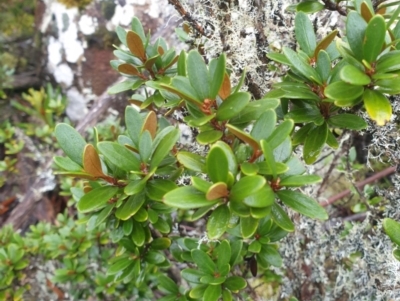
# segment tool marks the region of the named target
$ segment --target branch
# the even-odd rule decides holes
[[[168,0],[168,3],[174,6],[175,8],[178,12],[183,18],[184,20],[188,21],[197,32],[206,37],[209,38],[211,37],[211,34],[207,34],[204,29],[192,16],[189,12],[187,12],[180,2],[179,0]]]
[[[368,178],[353,185],[357,188],[362,188],[366,185],[374,182],[378,180],[396,172],[397,168],[397,166],[391,166],[393,167],[389,167],[384,170],[379,172]],[[348,190],[343,191],[340,193],[331,197],[324,201],[320,202],[320,206],[326,207],[343,198],[351,194],[351,189],[346,189]]]

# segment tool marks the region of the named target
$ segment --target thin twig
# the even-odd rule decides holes
[[[389,167],[384,170],[377,173],[366,179],[355,184],[353,185],[357,188],[362,188],[366,185],[374,182],[391,174],[396,172],[397,166],[391,166],[393,167]],[[331,197],[324,201],[320,202],[321,206],[325,207],[332,204],[338,200],[339,200],[351,194],[351,191],[352,190],[348,189],[344,191]]]
[[[204,29],[192,16],[189,12],[187,12],[180,2],[179,0],[168,0],[168,3],[174,6],[178,13],[182,16],[184,20],[188,21],[193,27],[194,29],[202,35],[208,38],[212,37],[211,36],[211,34],[207,34]]]

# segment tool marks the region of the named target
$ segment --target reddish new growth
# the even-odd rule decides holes
[[[208,99],[205,99],[201,107],[202,112],[208,115],[211,115],[212,111],[211,113],[211,108],[215,105],[215,101],[207,98]]]
[[[276,178],[278,179],[273,180],[275,179],[271,180],[270,185],[270,186],[273,190],[275,192],[281,189],[280,182],[280,178]]]

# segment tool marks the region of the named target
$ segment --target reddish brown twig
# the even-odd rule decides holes
[[[212,37],[211,36],[211,34],[207,34],[204,29],[193,17],[189,12],[187,12],[180,2],[179,0],[168,0],[168,3],[174,6],[178,13],[182,16],[184,20],[188,21],[193,27],[194,29],[202,35],[208,38]]]
[[[379,172],[364,180],[359,182],[354,185],[357,188],[362,188],[366,185],[374,182],[391,174],[395,172],[396,172],[397,166],[394,166],[387,168],[384,170]],[[348,189],[344,191],[331,197],[324,201],[320,202],[320,204],[324,207],[325,207],[332,204],[338,200],[343,198],[351,194],[351,191],[352,190]]]

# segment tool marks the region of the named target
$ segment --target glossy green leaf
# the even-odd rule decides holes
[[[376,91],[391,95],[400,94],[400,75],[395,77],[386,78],[375,81]]]
[[[243,174],[249,176],[257,175],[259,170],[259,166],[257,164],[246,162],[245,162],[240,165],[240,169]]]
[[[111,213],[113,209],[115,206],[115,204],[108,204],[103,208],[97,216],[96,221],[94,227],[97,227],[106,220]]]
[[[240,231],[243,238],[248,238],[252,236],[256,232],[259,222],[259,220],[252,217],[241,217],[240,220]]]
[[[145,202],[145,198],[143,194],[142,193],[140,194],[136,194],[131,196],[116,210],[115,215],[118,219],[125,220],[129,219],[131,216],[135,215]]]
[[[217,182],[209,187],[208,191],[207,189],[206,198],[209,200],[214,200],[226,197],[229,195],[229,191],[226,183],[222,182]]]
[[[200,271],[206,274],[208,274],[213,275],[216,270],[216,268],[215,264],[209,256],[208,254],[203,251],[199,249],[195,249],[191,251],[191,255],[193,260],[197,266],[199,270]]]
[[[376,64],[375,71],[378,73],[384,73],[396,71],[400,70],[400,50],[394,50],[396,51],[391,51],[381,56],[378,60]]]
[[[219,182],[223,182],[227,183],[228,177],[229,168],[228,163],[228,159],[224,151],[217,145],[213,145],[206,158],[206,163],[207,173],[211,181],[215,183]]]
[[[317,202],[313,199],[299,192],[288,190],[281,190],[276,193],[283,203],[294,210],[308,217],[317,219],[324,220],[328,219],[328,215],[325,209]]]
[[[65,157],[55,156],[53,159],[54,162],[58,167],[67,171],[82,171],[82,166],[76,163],[68,157]]]
[[[236,183],[234,185],[231,190],[230,199],[230,200],[237,201],[242,201],[247,197],[251,195],[256,193],[259,190],[263,188],[266,183],[266,182],[265,178],[261,176],[256,175],[254,176],[247,176],[243,177]]]
[[[152,138],[150,132],[146,130],[141,135],[139,141],[139,152],[141,160],[143,163],[147,163],[148,159],[149,160],[152,150]]]
[[[241,112],[238,116],[234,117],[230,120],[230,124],[234,125],[245,124],[254,120],[257,120],[260,116],[261,114],[270,109],[274,109],[279,106],[280,101],[277,99],[269,99],[266,98],[262,99],[250,102]]]
[[[289,61],[284,54],[280,53],[268,53],[266,56],[270,59],[281,64],[288,65],[292,64]]]
[[[221,237],[225,232],[226,230],[231,216],[229,208],[225,205],[221,205],[214,210],[210,216],[207,222],[207,234],[210,240],[211,239],[217,239]]]
[[[287,118],[291,119],[296,123],[302,123],[315,122],[319,123],[321,119],[323,123],[324,119],[319,109],[315,106],[311,107],[303,108],[297,108],[292,110],[284,116]]]
[[[275,128],[276,123],[276,119],[277,119],[275,111],[272,110],[272,109],[268,109],[270,110],[265,111],[257,120],[254,124],[254,125],[251,132],[251,136],[258,140],[266,139],[271,135]]]
[[[158,166],[162,161],[169,153],[178,140],[180,135],[179,129],[174,128],[173,130],[172,130],[163,137],[160,141],[152,155],[150,166],[150,170]]]
[[[219,121],[223,121],[228,120],[240,114],[241,111],[246,107],[249,102],[251,97],[249,93],[245,92],[239,92],[232,94],[225,99],[219,107],[216,114],[216,119]]]
[[[299,10],[295,17],[295,33],[298,44],[299,43],[300,47],[309,57],[313,56],[316,45],[316,39],[312,23],[307,15]],[[297,9],[299,9],[298,6],[298,4]]]
[[[338,101],[350,101],[354,100],[358,98],[362,95],[364,91],[364,87],[362,86],[357,85],[353,85],[340,81],[331,84],[326,87],[324,91],[325,96],[333,100]]]
[[[124,91],[136,89],[140,87],[144,82],[143,80],[132,79],[128,79],[126,80],[118,83],[109,88],[108,87],[107,93],[110,94],[116,94]]]
[[[215,204],[219,201],[208,201],[204,193],[190,186],[183,186],[185,187],[180,187],[165,194],[163,201],[166,204],[173,207],[183,209],[191,209],[203,207],[208,206],[212,204]]]
[[[261,140],[260,142],[262,150],[264,155],[265,161],[269,169],[272,173],[273,179],[276,179],[277,177],[277,168],[275,160],[273,153],[273,151],[270,145],[271,144],[264,140]]]
[[[318,73],[294,51],[288,47],[284,47],[283,52],[291,63],[293,69],[297,70],[298,72],[310,81],[322,85],[322,81]]]
[[[318,55],[316,63],[316,70],[320,76],[323,82],[327,82],[328,79],[330,75],[330,73],[332,66],[331,60],[328,53],[323,50],[318,51]]]
[[[381,93],[377,91],[366,89],[363,96],[364,100],[364,104],[368,114],[372,120],[374,120],[377,124],[377,125],[381,126],[385,125],[385,123],[389,121],[392,115],[392,108],[390,103],[388,99]]]
[[[275,203],[272,207],[271,209],[272,217],[275,223],[280,227],[285,230],[289,232],[293,232],[295,228],[293,223],[287,214],[279,205]]]
[[[390,218],[385,218],[383,221],[383,227],[386,233],[393,242],[399,246],[400,246],[400,223]]]
[[[202,301],[218,301],[221,295],[222,289],[221,290],[221,285],[210,285],[205,289],[203,297]]]
[[[157,280],[159,284],[158,286],[168,292],[174,294],[178,294],[179,292],[179,288],[178,286],[173,280],[166,276],[162,274],[157,277]],[[175,300],[174,298],[173,300]],[[175,296],[174,297],[175,299]]]
[[[219,92],[221,87],[224,80],[225,73],[226,57],[226,56],[223,52],[218,58],[211,60],[210,64],[209,65],[209,72],[211,80],[210,87],[210,99],[215,99]]]
[[[172,81],[171,84],[160,84],[161,87],[166,90],[176,94],[186,100],[198,106],[200,106],[202,102],[193,87],[192,87],[190,82],[188,78],[181,76],[175,76]]]
[[[136,246],[143,246],[145,242],[145,231],[141,223],[137,222],[138,221],[133,220],[133,230],[131,236],[132,240]]]
[[[147,179],[145,178],[143,179],[141,179],[130,181],[126,187],[125,186],[124,192],[125,194],[130,195],[136,194],[142,191],[146,185]]]
[[[191,180],[193,187],[202,192],[206,194],[211,186],[213,184],[201,178],[197,177],[192,177]]]
[[[257,165],[259,169],[258,174],[267,175],[273,175],[273,172],[271,168],[267,163],[268,162],[262,161],[264,162],[257,162],[256,165]],[[288,167],[284,164],[280,162],[276,162],[276,173],[279,174],[286,173],[284,172],[288,171]]]
[[[163,179],[154,179],[147,182],[146,191],[147,195],[151,200],[160,201],[161,201],[165,194],[179,187],[173,182],[169,180]]]
[[[378,56],[382,51],[383,46],[385,41],[386,31],[386,24],[385,20],[382,15],[376,14],[378,15],[373,16],[371,20],[368,23],[367,27],[365,31],[365,35],[363,43],[363,57],[367,62],[372,63],[376,60]]]
[[[235,292],[243,289],[247,286],[247,282],[242,277],[238,276],[232,276],[228,278],[227,279],[224,284],[228,289]]]
[[[76,163],[81,166],[83,165],[83,154],[86,143],[80,134],[71,126],[64,123],[61,123],[56,126],[55,131],[55,135],[60,146],[60,147],[70,159]]]
[[[196,138],[197,142],[200,144],[204,145],[211,144],[217,141],[223,136],[223,132],[218,130],[208,130],[210,131],[205,131],[198,134]]]
[[[189,52],[187,59],[187,73],[191,85],[196,92],[196,94],[202,101],[205,99],[210,98],[210,86],[211,82],[209,76],[209,72],[203,59],[201,55],[195,49]]]
[[[105,206],[110,199],[118,192],[118,188],[110,186],[102,186],[104,187],[99,187],[92,190],[85,194],[78,202],[77,207],[80,212],[84,213],[92,211],[97,210]]]
[[[342,113],[344,114],[339,114],[331,117],[328,119],[328,123],[334,127],[343,128],[354,130],[361,130],[366,128],[367,124],[364,120],[364,119],[356,115],[352,114]]]
[[[143,119],[139,112],[133,107],[132,106],[128,106],[125,111],[125,120],[128,133],[134,144],[134,146],[138,147],[139,143],[140,132],[142,127],[143,121]]]
[[[280,124],[279,124],[273,132],[268,138],[266,141],[267,141],[272,150],[276,148],[278,146],[289,136],[293,129],[294,125],[294,124],[293,120],[288,119],[290,120],[285,120]]]
[[[238,165],[236,157],[232,150],[232,149],[229,145],[222,141],[217,141],[214,145],[224,152],[226,157],[228,161],[228,168],[232,175],[236,175],[238,171]]]
[[[107,275],[114,275],[121,272],[127,268],[133,261],[133,260],[128,257],[124,257],[116,261],[108,267],[107,271]]]
[[[328,133],[328,128],[327,123],[325,123],[321,126],[315,127],[309,131],[304,143],[303,153],[304,159],[307,164],[310,164],[314,162],[318,157],[326,141]]]
[[[363,59],[363,48],[365,32],[367,27],[367,24],[360,14],[354,11],[350,11],[347,17],[346,28],[346,34],[349,45],[355,57],[360,61]]]
[[[272,188],[267,184],[259,190],[243,199],[245,200],[242,201],[248,206],[254,208],[264,208],[268,206],[271,206],[274,202],[275,197]]]
[[[208,274],[199,269],[195,269],[187,268],[185,269],[183,269],[181,273],[182,278],[183,278],[189,282],[194,283],[200,283],[200,278]]]
[[[363,86],[368,85],[371,81],[370,77],[367,75],[362,71],[352,65],[346,65],[341,69],[340,74],[340,78],[345,82],[352,85]]]
[[[282,259],[278,251],[271,245],[263,245],[261,250],[257,256],[258,262],[263,266],[271,265],[279,268],[280,267],[282,266]]]
[[[301,187],[301,186],[313,184],[321,182],[321,177],[316,175],[293,175],[295,176],[290,176],[285,178],[280,181],[280,186],[289,187]]]
[[[197,154],[189,152],[184,151],[180,151],[177,155],[177,159],[180,164],[181,164],[186,168],[193,171],[200,172],[204,172],[205,168],[205,158]]]
[[[100,142],[97,146],[99,150],[105,157],[108,160],[119,168],[125,171],[138,171],[140,167],[140,161],[133,153],[123,146],[117,143],[113,142]]]

